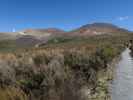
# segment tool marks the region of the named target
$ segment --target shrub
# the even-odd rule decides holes
[[[14,69],[9,66],[5,61],[0,61],[0,84],[1,86],[6,85],[10,85],[14,83],[15,81],[15,73]]]
[[[111,35],[101,35],[95,37],[95,36],[90,38],[86,37],[82,38],[80,37],[73,39],[58,39],[59,41],[55,43],[54,44],[53,46],[51,42],[50,45],[46,45],[46,47],[38,48],[29,48],[22,50],[18,52],[12,53],[8,55],[3,54],[2,57],[0,54],[0,77],[1,87],[6,87],[5,89],[3,88],[0,90],[0,96],[3,96],[3,100],[8,100],[8,96],[6,97],[7,94],[6,91],[14,93],[9,95],[12,98],[9,100],[16,100],[15,96],[17,95],[17,97],[21,100],[27,100],[27,96],[29,97],[28,100],[87,100],[82,98],[84,98],[84,94],[82,92],[88,91],[89,87],[90,88],[92,89],[96,87],[97,83],[97,75],[98,71],[104,70],[106,71],[108,61],[109,62],[123,50],[123,44],[127,39],[127,37],[123,36],[120,39]],[[17,94],[18,90],[19,91],[21,92]],[[2,95],[1,91],[4,91]]]
[[[0,99],[3,100],[29,100],[27,96],[21,89],[13,87],[8,87],[4,88],[0,88]]]

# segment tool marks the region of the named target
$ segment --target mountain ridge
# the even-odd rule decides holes
[[[40,43],[44,43],[44,44],[51,39],[58,37],[64,38],[63,37],[80,36],[91,36],[104,34],[108,34],[115,33],[115,34],[120,33],[127,33],[131,32],[126,29],[122,28],[121,28],[115,25],[108,23],[93,23],[91,24],[87,24],[82,26],[78,28],[67,32],[57,28],[38,29],[27,29],[19,32],[5,33],[0,33],[0,40],[5,40],[3,39],[10,40],[15,40],[18,46],[19,44],[20,46],[24,44],[24,46],[40,44]]]
[[[98,35],[108,33],[118,33],[119,31],[119,33],[123,32],[121,33],[125,32],[129,32],[127,29],[121,28],[117,26],[110,23],[93,23],[91,24],[87,24],[80,27],[72,31],[73,32],[78,35]]]

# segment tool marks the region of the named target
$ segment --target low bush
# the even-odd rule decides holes
[[[13,87],[8,87],[4,88],[0,88],[0,99],[3,100],[29,100],[28,97],[21,89]]]
[[[123,50],[123,42],[127,41],[127,37],[126,39],[124,35],[119,41],[119,38],[104,36],[98,36],[96,37],[86,38],[82,38],[69,41],[67,40],[60,40],[64,42],[62,43],[57,44],[59,43],[54,44],[54,46],[51,44],[45,47],[39,48],[27,49],[20,52],[18,52],[7,54],[1,54],[0,57],[0,84],[1,88],[5,88],[6,89],[1,89],[0,93],[0,96],[4,98],[1,100],[88,100],[83,97],[82,91],[88,91],[86,90],[90,89],[94,89],[96,87],[97,83],[97,72],[101,70],[105,70],[105,72],[107,68],[107,64]],[[11,99],[6,98],[7,93],[5,92],[12,92]],[[15,98],[16,94],[19,99]],[[21,92],[17,94],[18,90],[19,91]],[[4,91],[3,94],[1,91]],[[86,86],[85,90],[84,89]]]

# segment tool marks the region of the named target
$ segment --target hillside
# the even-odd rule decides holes
[[[73,36],[73,35],[80,36],[84,36],[88,35],[87,36],[104,34],[113,33],[125,33],[129,32],[127,29],[121,28],[115,25],[108,23],[94,23],[90,24],[87,24],[80,27],[81,28],[74,29],[70,31],[66,32],[60,29],[55,28],[41,29],[28,29],[23,31],[24,34],[29,35],[39,36],[39,35],[43,37],[44,36],[70,36],[68,35]]]
[[[0,41],[0,97],[4,100],[106,100],[110,100],[110,97],[108,89],[108,82],[113,79],[113,73],[112,66],[109,66],[109,63],[111,63],[115,57],[119,56],[119,55],[124,49],[129,40],[133,38],[133,34],[126,32],[122,31],[122,33],[117,33],[94,35],[88,35],[82,36],[78,34],[73,36],[71,35],[64,35],[41,39],[45,37],[40,38],[34,35],[29,35],[21,33],[22,34],[18,33],[14,39],[4,40]],[[36,44],[39,44],[40,46],[35,47]],[[43,32],[38,31],[43,35]],[[92,25],[91,28],[95,26],[96,25]],[[102,29],[105,27],[101,25]],[[115,26],[111,26],[113,28],[114,30]],[[37,34],[36,31],[32,33]],[[45,42],[43,41],[46,39],[48,40]],[[31,34],[32,32],[27,31]],[[110,25],[108,26],[110,30]]]
[[[49,28],[47,29],[27,29],[23,31],[22,32],[26,35],[32,35],[37,37],[41,37],[39,38],[44,37],[48,37],[52,36],[61,35],[65,33],[66,32],[60,29],[54,28]]]
[[[77,35],[85,36],[88,35],[98,35],[102,34],[117,33],[125,33],[129,32],[129,31],[123,28],[121,28],[115,25],[108,23],[92,23],[94,24],[90,24],[84,25],[81,27],[72,31],[71,33]]]
[[[60,29],[55,28],[41,29],[29,29],[18,32],[10,33],[0,33],[0,42],[2,41],[14,41],[8,44],[15,45],[12,47],[20,48],[26,48],[38,46],[45,46],[46,44],[55,43],[61,42],[62,43],[66,41],[80,40],[80,37],[88,37],[97,35],[101,35],[106,34],[111,36],[112,35],[120,35],[130,33],[128,30],[121,28],[118,27],[118,26],[107,23],[95,23],[91,24],[83,25],[82,27],[75,29],[71,31],[66,32]],[[4,47],[8,48],[9,45],[4,45]],[[3,44],[5,42],[2,42],[2,43]],[[12,46],[10,46],[11,49]]]
[[[31,35],[26,35],[22,36],[14,41],[16,41],[16,44],[17,46],[22,48],[23,47],[33,47],[37,44],[41,42],[41,40]]]
[[[5,40],[13,40],[19,37],[17,33],[15,33],[9,32],[11,33],[7,32],[9,33],[4,32],[6,33],[2,32],[4,33],[0,33],[0,41]]]
[[[124,33],[125,34],[109,35],[105,34],[88,37],[74,37],[67,39],[65,39],[55,43],[51,42],[41,47],[35,48],[29,48],[18,50],[13,50],[16,52],[8,52],[6,53],[0,52],[0,97],[4,100],[62,100],[107,100],[107,98],[110,100],[108,88],[108,81],[112,79],[112,66],[108,66],[108,62],[109,63],[124,50],[126,44],[133,36],[132,34]]]

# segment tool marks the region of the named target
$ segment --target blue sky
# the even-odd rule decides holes
[[[65,30],[69,30],[80,27],[81,26],[85,24],[96,22],[107,22],[115,24],[121,26],[119,27],[124,27],[128,29],[133,30],[133,8],[132,3],[133,5],[133,0],[0,0],[0,31],[3,32],[7,32],[11,31],[14,27],[17,31],[29,28],[46,28],[53,27],[60,28]]]

